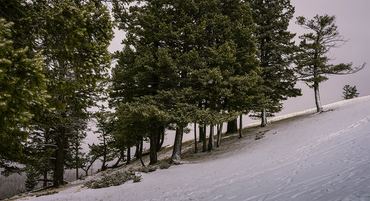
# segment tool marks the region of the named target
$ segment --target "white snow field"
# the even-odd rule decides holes
[[[312,109],[297,113],[302,115],[285,120],[273,122],[265,128],[267,132],[261,140],[245,137],[234,144],[231,151],[217,155],[213,158],[202,161],[173,166],[166,170],[160,170],[147,174],[142,174],[142,181],[137,183],[128,182],[120,186],[100,189],[89,189],[81,185],[64,189],[53,195],[37,197],[25,197],[20,200],[139,200],[172,200],[248,200],[252,201],[259,200],[285,201],[290,200],[352,201],[361,200],[370,200],[370,96],[335,103],[326,106],[327,113],[315,114]]]

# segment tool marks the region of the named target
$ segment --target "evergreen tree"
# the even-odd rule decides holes
[[[50,80],[48,87],[48,93],[52,96],[50,103],[56,110],[45,114],[40,123],[47,127],[51,128],[54,134],[51,139],[56,142],[57,148],[55,152],[54,185],[56,187],[63,183],[64,166],[66,162],[66,156],[69,147],[68,143],[72,136],[80,131],[74,126],[76,122],[85,122],[91,117],[87,109],[95,104],[99,97],[99,94],[103,89],[100,84],[107,78],[107,70],[110,64],[110,55],[107,49],[110,41],[113,37],[112,25],[107,7],[92,1],[70,1],[39,1],[35,4],[40,10],[38,17],[40,23],[39,30],[39,47],[44,49],[43,54],[46,59],[44,65],[44,70],[46,75]]]
[[[335,16],[324,15],[322,16],[316,15],[313,19],[309,20],[302,16],[297,17],[296,23],[306,29],[311,30],[311,33],[306,33],[299,37],[302,41],[300,43],[300,51],[296,57],[297,71],[299,74],[301,79],[310,87],[314,89],[315,97],[315,102],[318,113],[323,111],[320,98],[319,89],[319,84],[329,79],[326,75],[341,75],[352,74],[357,72],[365,67],[365,62],[362,66],[354,67],[353,68],[352,63],[342,63],[335,65],[329,63],[332,58],[328,54],[331,48],[339,47],[347,41],[339,33],[335,24]]]
[[[343,96],[341,96],[345,99],[351,99],[355,97],[358,97],[359,93],[357,93],[357,91],[356,86],[345,85],[343,88]]]
[[[92,145],[90,146],[95,146],[95,152],[101,159],[102,165],[100,169],[102,171],[106,170],[107,166],[107,163],[115,159],[120,151],[116,148],[114,146],[114,142],[115,140],[112,133],[114,131],[114,127],[111,119],[113,116],[110,112],[106,111],[105,112],[105,107],[103,106],[100,111],[95,113],[94,116],[97,122],[96,126],[97,126],[98,130],[93,132],[95,133],[93,134],[101,134],[97,137],[100,141],[100,143],[96,145]]]
[[[263,86],[263,91],[265,100],[263,105],[261,101],[261,113],[256,111],[257,115],[261,118],[261,126],[264,127],[267,123],[267,116],[272,116],[272,114],[281,111],[282,107],[281,101],[285,100],[290,97],[295,97],[301,95],[301,89],[294,88],[297,80],[297,78],[293,70],[290,66],[293,60],[290,55],[294,54],[295,48],[293,39],[296,35],[288,31],[289,22],[292,18],[295,10],[289,0],[249,0],[253,15],[253,21],[256,23],[257,27],[255,34],[257,38],[257,47],[259,51],[258,56],[262,70]]]
[[[9,22],[0,16],[0,123],[0,134],[1,138],[0,147],[0,167],[7,167],[6,163],[13,162],[19,162],[23,157],[21,149],[27,138],[29,132],[31,128],[29,123],[32,118],[38,118],[47,106],[46,99],[47,101],[46,85],[48,81],[45,77],[42,71],[42,64],[43,60],[40,52],[34,52],[26,45],[14,44],[19,39],[12,33],[18,33],[24,30],[17,30],[18,26],[15,26],[13,22]]]

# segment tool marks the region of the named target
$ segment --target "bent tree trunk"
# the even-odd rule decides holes
[[[261,114],[261,127],[265,127],[267,124],[266,109],[264,109],[266,108],[262,109]]]
[[[227,129],[226,133],[236,133],[238,130],[237,125],[238,127],[237,123],[237,119],[234,120],[230,121],[229,121],[227,125]]]
[[[138,157],[143,167],[145,167],[145,165],[142,159],[143,144],[143,139],[141,139],[141,141],[139,145]]]
[[[318,83],[315,83],[314,86],[315,100],[317,111],[317,113],[323,112],[323,108],[321,104],[321,101],[319,92],[319,88]]]
[[[176,128],[175,140],[174,142],[173,151],[171,159],[171,162],[177,164],[181,159],[181,151],[183,135],[183,125],[178,125]]]
[[[164,142],[165,132],[165,128],[162,126],[161,126],[158,133],[157,142],[157,152],[161,149]]]

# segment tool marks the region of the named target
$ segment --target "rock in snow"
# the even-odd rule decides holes
[[[320,200],[324,201],[333,200],[353,201],[358,200],[370,200],[370,96],[367,96],[347,101],[343,101],[328,105],[324,108],[330,111],[319,114],[313,114],[308,111],[297,113],[302,115],[285,120],[274,122],[268,125],[268,129],[263,138],[257,140],[250,138],[242,139],[236,143],[233,150],[220,155],[215,159],[189,164],[173,166],[166,170],[162,170],[142,175],[142,181],[138,183],[129,182],[119,186],[101,189],[91,189],[81,186],[67,188],[53,195],[37,197],[26,197],[19,200],[141,200],[258,200],[284,201],[289,200]]]

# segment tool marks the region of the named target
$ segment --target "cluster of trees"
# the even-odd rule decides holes
[[[52,182],[55,188],[64,183],[63,176],[65,168],[75,168],[78,178],[78,167],[87,172],[96,159],[102,159],[102,170],[107,169],[107,162],[117,159],[116,166],[124,159],[130,163],[130,148],[136,146],[136,158],[141,159],[144,141],[150,141],[150,165],[158,162],[157,154],[163,143],[166,129],[176,130],[175,138],[171,160],[176,164],[181,158],[181,147],[183,134],[190,123],[194,123],[195,143],[197,147],[196,124],[199,129],[199,138],[203,145],[203,151],[214,150],[214,131],[217,130],[217,146],[219,146],[223,122],[228,122],[228,132],[235,132],[237,128],[237,117],[250,113],[261,118],[261,126],[266,126],[268,117],[282,109],[281,100],[301,95],[301,90],[294,87],[299,78],[309,84],[315,90],[318,112],[322,111],[318,90],[319,83],[329,79],[324,75],[354,73],[366,66],[354,67],[350,64],[330,65],[327,53],[340,42],[345,42],[338,32],[334,16],[316,16],[312,21],[298,16],[297,23],[313,32],[299,36],[302,40],[298,47],[294,43],[295,34],[288,31],[289,22],[293,17],[294,9],[289,0],[245,0],[217,1],[199,0],[195,1],[161,0],[148,1],[114,0],[107,2],[96,0],[18,0],[10,1],[0,0],[0,133],[2,140],[0,144],[0,167],[5,168],[4,174],[14,171],[26,171],[28,176],[27,187],[32,190],[37,181]],[[82,153],[81,146],[87,131],[87,123],[93,117],[96,121],[101,143],[90,145],[90,153]],[[114,24],[126,33],[122,50],[111,55],[107,49],[112,38]],[[103,107],[93,115],[88,109],[107,99],[114,113]],[[112,58],[117,62],[109,78],[108,70]],[[206,126],[210,128],[208,147],[206,140]],[[14,167],[14,163],[23,164],[24,168]],[[238,134],[242,137],[241,128]]]

